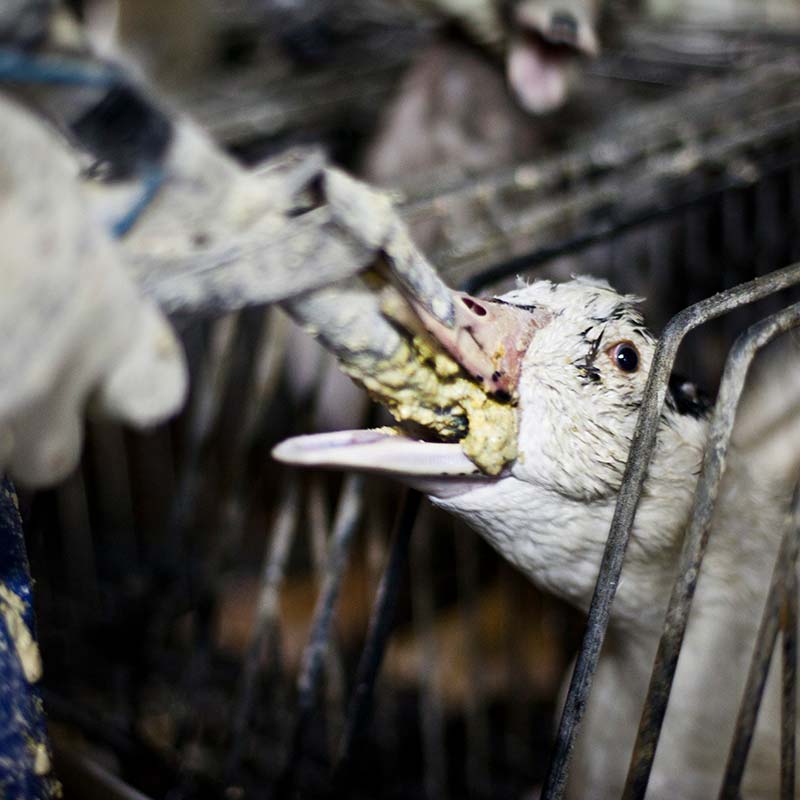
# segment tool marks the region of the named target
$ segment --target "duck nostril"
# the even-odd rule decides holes
[[[558,41],[568,43],[573,43],[577,40],[578,32],[578,22],[571,12],[561,10],[553,12],[550,22],[550,35],[554,41]]]
[[[482,317],[487,315],[487,311],[484,307],[468,297],[462,297],[462,301],[465,306],[474,313],[478,316]]]

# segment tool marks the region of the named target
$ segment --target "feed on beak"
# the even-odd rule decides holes
[[[382,310],[404,333],[399,347],[390,358],[366,365],[360,360],[342,363],[343,370],[366,389],[372,398],[382,404],[405,429],[421,438],[443,442],[458,442],[463,453],[487,475],[497,475],[517,456],[517,421],[514,393],[505,382],[502,389],[494,387],[491,380],[507,353],[500,339],[481,350],[473,335],[466,334],[465,341],[473,346],[466,356],[467,363],[463,366],[454,359],[459,356],[459,334],[465,334],[465,318],[485,314],[484,305],[473,301],[472,308],[461,303],[459,319],[449,342],[451,353],[422,326],[424,321],[433,328],[435,321],[419,311],[419,317],[396,291],[389,288],[382,293]],[[470,375],[463,367],[468,365],[473,368],[485,367],[489,373],[486,377],[476,372]]]
[[[399,423],[398,433],[416,440],[419,474],[460,475],[479,473],[497,477],[517,456],[517,389],[522,359],[536,328],[547,322],[546,316],[495,301],[480,300],[460,293],[452,293],[455,315],[454,324],[446,326],[437,319],[416,299],[373,275],[365,279],[372,284],[320,294],[289,310],[311,330],[316,330],[325,345],[337,354],[342,370],[367,390],[371,397],[385,407]],[[412,451],[393,436],[384,431],[367,436],[354,432],[344,439],[311,437],[293,450],[282,447],[275,456],[308,464],[314,450],[317,463],[336,465],[377,469],[374,459],[391,455],[402,459],[407,468]],[[360,451],[345,454],[341,448],[358,444]],[[359,303],[362,313],[353,312]],[[377,348],[378,338],[386,345]]]
[[[419,334],[404,342],[393,358],[375,365],[367,372],[354,365],[343,364],[344,371],[366,388],[372,398],[383,404],[401,425],[412,423],[412,430],[443,442],[459,442],[462,451],[486,474],[497,476],[507,464],[515,459],[517,434],[516,412],[510,399],[500,400],[488,394],[480,384],[467,376],[453,359],[436,349],[429,337]]]

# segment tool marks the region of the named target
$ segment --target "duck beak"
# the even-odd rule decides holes
[[[584,1],[575,3],[568,0],[560,0],[556,2],[545,0],[525,0],[519,2],[513,13],[515,27],[523,33],[528,33],[541,39],[543,43],[552,47],[562,47],[572,51],[576,55],[583,55],[591,57],[598,55],[600,48],[589,4]]]
[[[544,114],[555,110],[565,102],[575,75],[575,66],[580,57],[595,57],[599,51],[599,44],[593,21],[585,3],[574,3],[564,0],[554,3],[547,0],[526,0],[518,3],[513,12],[513,32],[509,44],[507,62],[507,73],[509,82],[520,103],[531,114]]]
[[[294,465],[344,469],[410,478],[457,478],[482,477],[480,470],[463,452],[458,444],[416,441],[388,428],[379,429],[342,431],[294,437],[286,440],[275,447],[271,453],[277,460]]]
[[[286,440],[275,447],[271,453],[276,460],[296,466],[339,469],[366,473],[387,475],[420,492],[441,499],[452,498],[481,486],[491,484],[505,477],[506,473],[496,476],[487,476],[465,455],[459,444],[438,443],[413,440],[390,429],[344,431],[294,437]]]
[[[516,397],[524,356],[536,331],[549,323],[551,319],[550,313],[542,308],[516,306],[499,300],[480,299],[461,292],[454,292],[455,324],[447,328],[418,303],[409,298],[413,308],[427,330],[448,353],[490,394],[503,398],[511,399]]]
[[[502,461],[492,469],[493,477],[489,477],[466,455],[462,444],[414,440],[393,429],[385,428],[376,430],[356,430],[295,437],[278,444],[272,455],[279,461],[296,465],[343,469],[388,474],[429,494],[440,496],[450,495],[480,481],[494,480],[508,473],[508,466],[502,470]],[[524,356],[535,333],[550,321],[551,313],[544,309],[516,306],[501,301],[479,299],[463,293],[454,293],[455,322],[449,327],[436,319],[412,299],[408,299],[418,320],[447,352],[481,385],[485,392],[501,400],[511,400],[516,397]],[[516,436],[512,415],[512,430],[497,431],[503,435]],[[491,442],[491,435],[481,441]]]

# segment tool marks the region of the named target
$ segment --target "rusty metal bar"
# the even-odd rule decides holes
[[[348,784],[356,745],[370,716],[374,684],[380,669],[385,651],[392,628],[397,596],[408,561],[410,541],[421,500],[421,494],[414,490],[407,490],[400,509],[392,539],[388,562],[380,583],[370,620],[367,638],[358,667],[356,680],[333,777],[335,788],[345,790]]]
[[[430,535],[418,535],[412,543],[411,564],[411,598],[414,633],[421,653],[420,664],[420,693],[419,716],[424,773],[425,794],[429,798],[447,797],[448,793],[446,754],[446,740],[441,680],[437,667],[443,656],[437,641],[433,558]],[[428,505],[421,510],[420,523],[424,534],[431,534],[432,516]]]
[[[757,301],[775,292],[800,282],[800,263],[722,292],[691,306],[673,317],[666,327],[655,352],[610,530],[589,612],[584,638],[575,666],[563,711],[552,758],[542,793],[543,800],[553,800],[564,797],[572,752],[585,709],[608,624],[611,605],[615,595],[638,503],[654,447],[668,382],[679,345],[687,333],[702,324],[740,306]]]
[[[325,563],[325,571],[322,585],[314,610],[310,637],[303,653],[301,670],[297,682],[297,714],[283,781],[289,781],[289,774],[299,762],[299,756],[317,699],[326,655],[331,644],[333,618],[354,534],[360,521],[365,501],[364,479],[362,475],[349,474],[342,489]]]
[[[722,479],[739,401],[751,363],[758,352],[778,336],[800,323],[800,304],[796,304],[753,325],[736,340],[728,357],[710,425],[702,470],[695,494],[691,518],[684,539],[679,563],[678,576],[674,584],[638,730],[623,796],[624,800],[633,800],[644,797],[653,763],[703,559],[705,554],[718,493]]]
[[[747,680],[718,800],[737,800],[740,796],[740,787],[745,767],[779,629],[781,625],[781,612],[784,601],[784,589],[789,579],[789,573],[794,573],[800,548],[800,493],[796,492],[793,510],[782,539],[754,649],[754,654]]]
[[[252,636],[243,667],[240,686],[232,717],[232,741],[226,765],[226,772],[229,783],[234,780],[238,770],[246,738],[248,722],[253,709],[257,690],[257,676],[266,656],[279,661],[279,588],[283,581],[286,566],[296,531],[300,507],[300,488],[297,473],[290,471],[282,488],[280,504],[262,565],[260,587]],[[271,654],[266,651],[271,644],[275,645]]]

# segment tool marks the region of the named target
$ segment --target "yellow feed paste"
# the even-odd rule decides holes
[[[413,422],[433,432],[443,440],[458,441],[466,455],[484,472],[490,475],[499,474],[504,466],[516,458],[517,424],[516,410],[510,402],[502,402],[487,394],[479,384],[468,378],[458,364],[448,355],[437,349],[435,344],[426,336],[418,334],[409,339],[403,339],[400,347],[389,359],[369,364],[368,371],[351,362],[341,365],[347,373],[366,388],[372,397],[385,406],[398,422]]]

